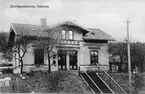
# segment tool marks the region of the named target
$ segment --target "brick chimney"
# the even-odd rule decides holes
[[[40,20],[42,27],[46,28],[47,26],[47,18],[41,18]]]

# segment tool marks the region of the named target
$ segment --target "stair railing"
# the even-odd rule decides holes
[[[96,87],[97,88],[98,88],[98,90],[102,93],[100,94],[104,94],[103,93],[99,87],[98,86],[97,84],[96,86],[96,84],[91,77],[90,77],[86,71],[84,71],[84,69],[79,66],[79,76],[80,74],[80,70],[82,70],[93,83]]]
[[[115,93],[105,81],[97,74],[96,74],[100,79],[108,88],[112,93],[112,94],[116,94]]]
[[[89,84],[81,74],[80,76],[87,85],[88,86],[89,86],[89,87],[93,93],[94,94],[96,94],[94,90],[90,87]]]
[[[110,79],[109,80],[109,81],[105,83],[108,83],[108,84],[113,91],[117,93],[121,93],[121,92],[115,89],[114,90],[114,86],[113,88],[111,81],[112,82],[125,94],[127,94],[127,93],[114,79],[101,67],[100,66],[100,65],[96,63],[96,64],[98,68],[98,75],[105,81],[107,80],[102,77],[103,76],[104,76],[104,74]],[[101,73],[103,72],[104,73],[103,75]],[[109,84],[108,82],[110,82],[110,86]]]

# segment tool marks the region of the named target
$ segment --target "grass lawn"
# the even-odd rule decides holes
[[[92,93],[88,86],[86,84],[79,76],[72,73],[73,72],[65,71],[59,71],[51,73],[44,72],[38,71],[40,72],[33,72],[24,74],[25,79],[23,79],[18,75],[11,74],[10,76],[10,74],[0,75],[0,78],[7,76],[13,77],[12,78],[14,81],[17,77],[19,80],[19,91],[17,92],[22,93],[29,93],[34,91],[36,93],[83,93],[88,94]]]

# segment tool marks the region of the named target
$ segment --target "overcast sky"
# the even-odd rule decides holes
[[[0,0],[0,30],[8,31],[11,23],[35,24],[40,24],[40,18],[47,18],[47,21],[48,25],[54,24],[65,20],[74,20],[81,25],[85,26],[87,28],[98,28],[102,30],[116,39],[125,38],[126,36],[126,25],[123,21],[130,20],[131,23],[129,24],[130,36],[132,40],[141,41],[141,42],[145,42],[145,0]],[[10,8],[10,5],[35,5],[33,6],[42,5],[47,5],[50,7],[48,8]]]

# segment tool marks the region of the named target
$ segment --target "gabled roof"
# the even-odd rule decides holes
[[[121,61],[119,55],[110,55],[109,58],[109,62],[120,63]],[[127,63],[127,60],[123,60],[123,63]]]
[[[88,28],[90,32],[88,33],[84,36],[83,35],[84,40],[106,40],[112,41],[116,40],[101,30],[100,29],[92,28]]]
[[[35,35],[46,36],[46,32],[43,32],[44,30],[49,28],[50,29],[60,25],[64,25],[75,26],[80,28],[84,30],[83,32],[86,33],[90,31],[86,28],[80,25],[73,21],[65,21],[60,23],[59,23],[49,26],[48,26],[45,28],[40,25],[25,24],[13,23],[12,22],[11,27],[15,32],[16,33],[19,35],[22,35],[23,33],[31,35]]]
[[[11,24],[11,28],[13,29],[15,33],[19,35],[26,34],[36,36],[42,36],[46,37],[45,36],[47,37],[47,33],[45,32],[44,31],[44,30],[49,28],[50,29],[60,25],[64,25],[75,26],[80,28],[84,30],[82,31],[86,33],[85,37],[84,35],[83,38],[85,40],[110,40],[108,41],[116,40],[114,39],[110,36],[101,30],[100,29],[92,28],[86,28],[80,25],[73,21],[63,21],[65,22],[58,23],[54,25],[50,26],[48,26],[45,28],[40,25],[25,24],[13,23]]]
[[[113,55],[109,57],[109,62],[120,62],[120,57],[117,55]]]
[[[64,25],[75,26],[80,28],[86,31],[87,32],[89,32],[89,29],[88,29],[83,26],[79,24],[75,21],[69,21],[71,20],[60,22],[49,27],[52,28],[59,25]]]
[[[12,22],[11,27],[17,35],[21,35],[26,34],[36,36],[40,35],[38,36],[47,36],[47,33],[43,31],[47,28],[44,28],[40,25],[35,25],[27,24],[23,24],[13,23]]]

